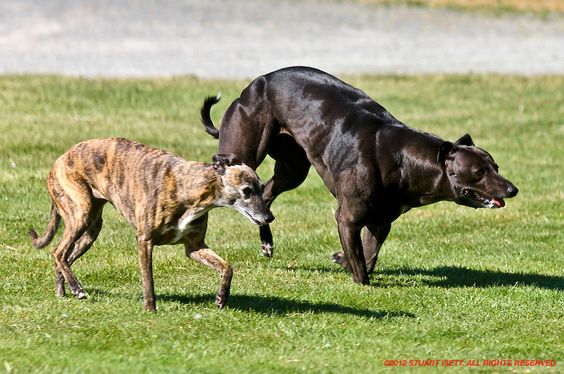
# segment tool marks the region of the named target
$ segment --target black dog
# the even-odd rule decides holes
[[[470,135],[465,135],[453,143],[406,126],[363,92],[324,72],[306,67],[290,67],[259,77],[253,81],[229,107],[223,118],[220,130],[215,128],[210,117],[210,107],[219,101],[218,97],[207,97],[201,110],[202,121],[208,133],[219,140],[219,153],[233,153],[250,167],[255,168],[269,155],[276,160],[273,177],[266,183],[263,198],[269,207],[279,194],[299,186],[306,178],[310,165],[313,165],[329,190],[338,200],[336,217],[341,244],[344,251],[333,254],[333,260],[351,270],[355,282],[368,284],[381,246],[390,231],[392,222],[409,209],[445,200],[476,208],[500,208],[504,206],[504,198],[513,197],[519,192],[514,185],[498,173],[498,167],[490,154],[474,145]],[[272,235],[269,226],[260,226],[263,255],[271,256],[273,249]],[[367,229],[361,239],[361,228]]]

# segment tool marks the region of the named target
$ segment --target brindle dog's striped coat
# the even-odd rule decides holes
[[[184,244],[187,256],[220,272],[221,283],[215,303],[221,308],[226,304],[229,294],[232,270],[229,264],[207,247],[204,241],[207,225],[208,211],[215,207],[232,206],[256,224],[262,225],[271,222],[274,218],[261,198],[262,186],[256,173],[246,165],[242,165],[231,155],[215,155],[212,164],[187,161],[167,152],[121,138],[87,140],[77,144],[55,161],[47,180],[47,186],[52,200],[50,218],[45,232],[40,236],[32,229],[30,233],[34,247],[43,248],[52,240],[62,218],[65,223],[64,233],[60,242],[53,252],[56,268],[56,296],[63,296],[65,280],[75,296],[80,299],[86,296],[80,284],[70,269],[71,264],[86,252],[95,240],[102,226],[102,208],[108,200],[136,228],[145,308],[152,311],[156,309],[152,270],[152,250],[154,245],[173,244]]]

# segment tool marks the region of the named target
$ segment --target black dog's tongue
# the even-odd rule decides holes
[[[505,203],[503,199],[492,198],[491,201],[497,208],[501,208],[505,206]]]

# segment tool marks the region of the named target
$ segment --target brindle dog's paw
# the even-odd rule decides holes
[[[218,308],[222,310],[225,305],[225,302],[220,295],[216,295],[216,299],[215,303]]]
[[[227,302],[229,294],[219,293],[216,296],[216,300],[215,304],[217,305],[218,309],[223,309],[227,304]]]
[[[56,297],[61,298],[65,296],[65,291],[64,287],[59,287],[58,284],[55,290],[55,293]]]
[[[87,297],[86,293],[82,290],[77,290],[79,291],[73,292],[73,293],[76,298],[80,300],[84,299],[88,298]]]
[[[343,252],[341,251],[339,252],[335,252],[332,256],[332,261],[335,263],[340,265],[347,270],[350,270],[348,263]]]
[[[264,243],[262,244],[261,245],[261,255],[265,257],[273,257],[274,247],[272,244]]]

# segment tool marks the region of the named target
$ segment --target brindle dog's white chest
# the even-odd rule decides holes
[[[175,236],[171,244],[177,243],[182,239],[190,235],[191,232],[200,230],[200,226],[192,224],[198,219],[208,212],[212,208],[207,208],[197,211],[187,211],[178,221],[178,223],[175,229]]]

